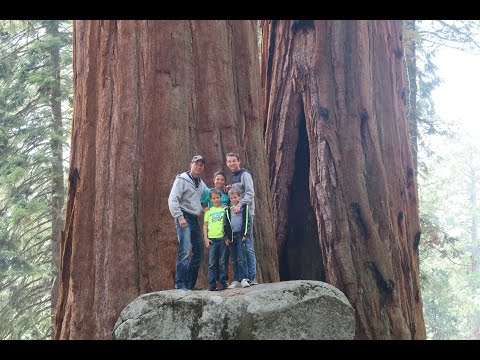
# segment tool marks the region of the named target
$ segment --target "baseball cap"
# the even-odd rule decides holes
[[[205,158],[202,157],[202,155],[195,155],[192,159],[191,163],[193,163],[197,161],[203,161],[205,164],[206,162]]]

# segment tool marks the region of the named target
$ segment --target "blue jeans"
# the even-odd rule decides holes
[[[246,257],[247,263],[248,279],[252,280],[256,279],[256,256],[253,243],[254,218],[254,216],[252,216],[252,222],[251,235],[247,238],[246,243]]]
[[[227,269],[225,265],[228,261],[227,252],[227,248],[224,242],[224,238],[219,238],[213,239],[209,249],[209,260],[208,275],[209,281],[208,285],[215,287],[217,281],[222,283],[226,286],[226,273]]]
[[[176,264],[175,289],[193,289],[197,280],[199,268],[204,255],[204,251],[201,231],[197,216],[184,212],[183,215],[188,224],[185,228],[180,227],[178,219],[175,220],[178,239],[178,248]],[[189,259],[190,247],[192,251],[192,255]]]
[[[233,243],[230,244],[230,250],[232,261],[232,265],[234,277],[234,281],[242,282],[240,281],[248,277],[247,265],[246,250],[246,241],[242,241],[242,233],[234,235]]]
[[[256,277],[256,256],[253,243],[254,216],[252,216],[252,222],[251,235],[247,238],[246,243],[246,252],[247,274],[247,278],[253,281]],[[235,280],[241,276],[238,273],[238,268],[234,264],[232,259],[232,264],[234,280]],[[233,254],[232,257],[233,259]]]

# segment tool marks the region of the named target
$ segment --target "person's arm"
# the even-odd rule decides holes
[[[203,210],[204,213],[208,211],[210,209],[208,205],[210,197],[210,193],[211,189],[208,188],[204,190],[202,194],[201,203]]]
[[[243,218],[244,216],[243,224],[244,222],[243,236],[242,240],[245,241],[252,233],[252,217],[250,213],[250,206],[248,205],[244,205],[244,209],[242,213]]]
[[[243,185],[244,183],[244,189],[245,189],[239,202],[239,203],[244,204],[251,204],[254,198],[255,194],[254,190],[253,179],[251,175],[246,171],[242,174]]]
[[[231,242],[229,238],[229,234],[231,234],[231,230],[229,222],[227,216],[228,208],[227,208],[223,211],[225,211],[223,219],[224,238],[224,239],[226,246],[229,246]]]
[[[207,249],[209,248],[212,241],[208,238],[208,222],[204,222],[203,226],[204,242],[205,245]]]
[[[180,200],[184,190],[183,185],[184,181],[182,181],[177,177],[174,182],[169,195],[168,202],[169,209],[174,219],[178,219],[180,221],[185,221],[183,214],[180,208]]]
[[[199,186],[202,190],[201,205],[203,209],[203,212],[206,213],[210,208],[209,204],[210,202],[210,194],[211,188],[207,187],[205,183],[201,178],[200,180],[200,184]]]
[[[208,249],[210,246],[211,241],[208,237],[208,220],[209,214],[206,213],[204,217],[203,230],[204,243],[206,248]]]
[[[208,204],[209,196],[209,190],[207,189],[205,190],[204,190],[202,194],[201,201],[202,207],[207,205]]]
[[[228,207],[230,206],[230,199],[228,195],[227,193],[226,195],[226,193],[222,191],[221,198],[222,200],[221,201],[223,206]]]

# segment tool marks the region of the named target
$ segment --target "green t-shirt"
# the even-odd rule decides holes
[[[212,207],[205,213],[204,218],[204,222],[207,223],[207,231],[208,229],[207,237],[211,239],[216,238],[224,238],[223,222],[224,212],[224,207]]]
[[[213,203],[210,200],[210,193],[212,189],[213,188],[209,188],[205,190],[204,191],[202,195],[201,203],[206,205],[210,208],[213,207]],[[222,191],[221,192],[221,205],[230,206],[230,200],[228,194]]]

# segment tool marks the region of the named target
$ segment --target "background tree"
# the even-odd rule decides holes
[[[422,166],[425,160],[425,156],[429,157],[434,156],[429,141],[430,137],[437,134],[445,136],[454,132],[454,119],[442,119],[437,115],[432,96],[433,91],[440,85],[442,80],[437,73],[438,69],[435,60],[438,50],[442,47],[447,47],[463,52],[476,53],[480,52],[480,44],[477,40],[480,29],[480,22],[476,20],[457,20],[453,21],[435,20],[404,20],[403,24],[404,32],[405,63],[408,85],[406,90],[407,106],[407,116],[409,121],[412,149],[416,171]],[[424,157],[419,159],[419,146],[421,150],[420,154]]]
[[[420,248],[425,319],[428,337],[434,339],[478,338],[478,316],[475,310],[476,306],[469,300],[476,295],[477,290],[468,284],[473,284],[478,274],[474,267],[478,242],[474,240],[476,235],[478,208],[476,204],[476,185],[475,158],[471,153],[479,150],[468,141],[468,134],[462,134],[456,128],[456,119],[443,119],[437,115],[432,95],[434,90],[440,85],[442,80],[437,73],[436,58],[438,51],[443,47],[457,50],[459,52],[478,53],[480,49],[477,39],[480,31],[480,20],[458,20],[454,21],[432,20],[410,20],[404,22],[405,61],[409,82],[407,94],[407,111],[411,133],[413,155],[418,172],[420,196],[420,213],[422,229],[422,244]],[[465,149],[465,144],[469,144],[470,150]],[[450,169],[451,173],[446,173],[444,169]],[[468,266],[471,260],[473,267]]]
[[[74,113],[66,221],[62,241],[60,290],[56,318],[56,339],[108,339],[121,310],[130,302],[143,293],[173,288],[177,242],[177,237],[173,220],[168,210],[167,200],[175,175],[186,169],[193,155],[200,153],[208,159],[204,178],[209,182],[216,170],[225,168],[225,153],[238,149],[244,165],[253,170],[259,221],[255,228],[256,248],[259,259],[259,278],[266,282],[278,280],[278,269],[271,217],[266,161],[262,133],[259,69],[257,51],[255,21],[74,21]],[[206,286],[206,273],[202,272],[199,284]]]
[[[478,185],[478,172],[480,168],[477,144],[466,134],[459,133],[436,142],[434,149],[437,154],[436,159],[428,159],[425,164],[428,171],[422,178],[422,185],[419,192],[422,206],[421,218],[424,240],[421,250],[422,286],[424,297],[424,309],[428,339],[476,339],[480,338],[479,327],[480,314],[478,304],[480,297],[478,262],[478,239],[476,235],[476,226],[479,210],[476,200],[476,189]]]
[[[52,310],[55,306],[55,289],[51,294],[53,280],[58,272],[59,230],[63,225],[62,209],[65,196],[63,151],[66,145],[66,130],[69,126],[65,113],[68,109],[68,98],[71,93],[71,73],[69,69],[71,62],[71,23],[67,21],[47,20],[33,21],[0,21],[0,213],[0,339],[45,339],[52,335]]]
[[[418,244],[420,236],[416,183],[407,122],[404,111],[405,101],[405,88],[401,21],[264,21],[263,26],[262,71],[266,115],[265,136],[273,205],[274,221],[280,260],[281,280],[296,278],[324,280],[344,292],[356,310],[356,339],[424,339],[425,335],[419,279]]]

